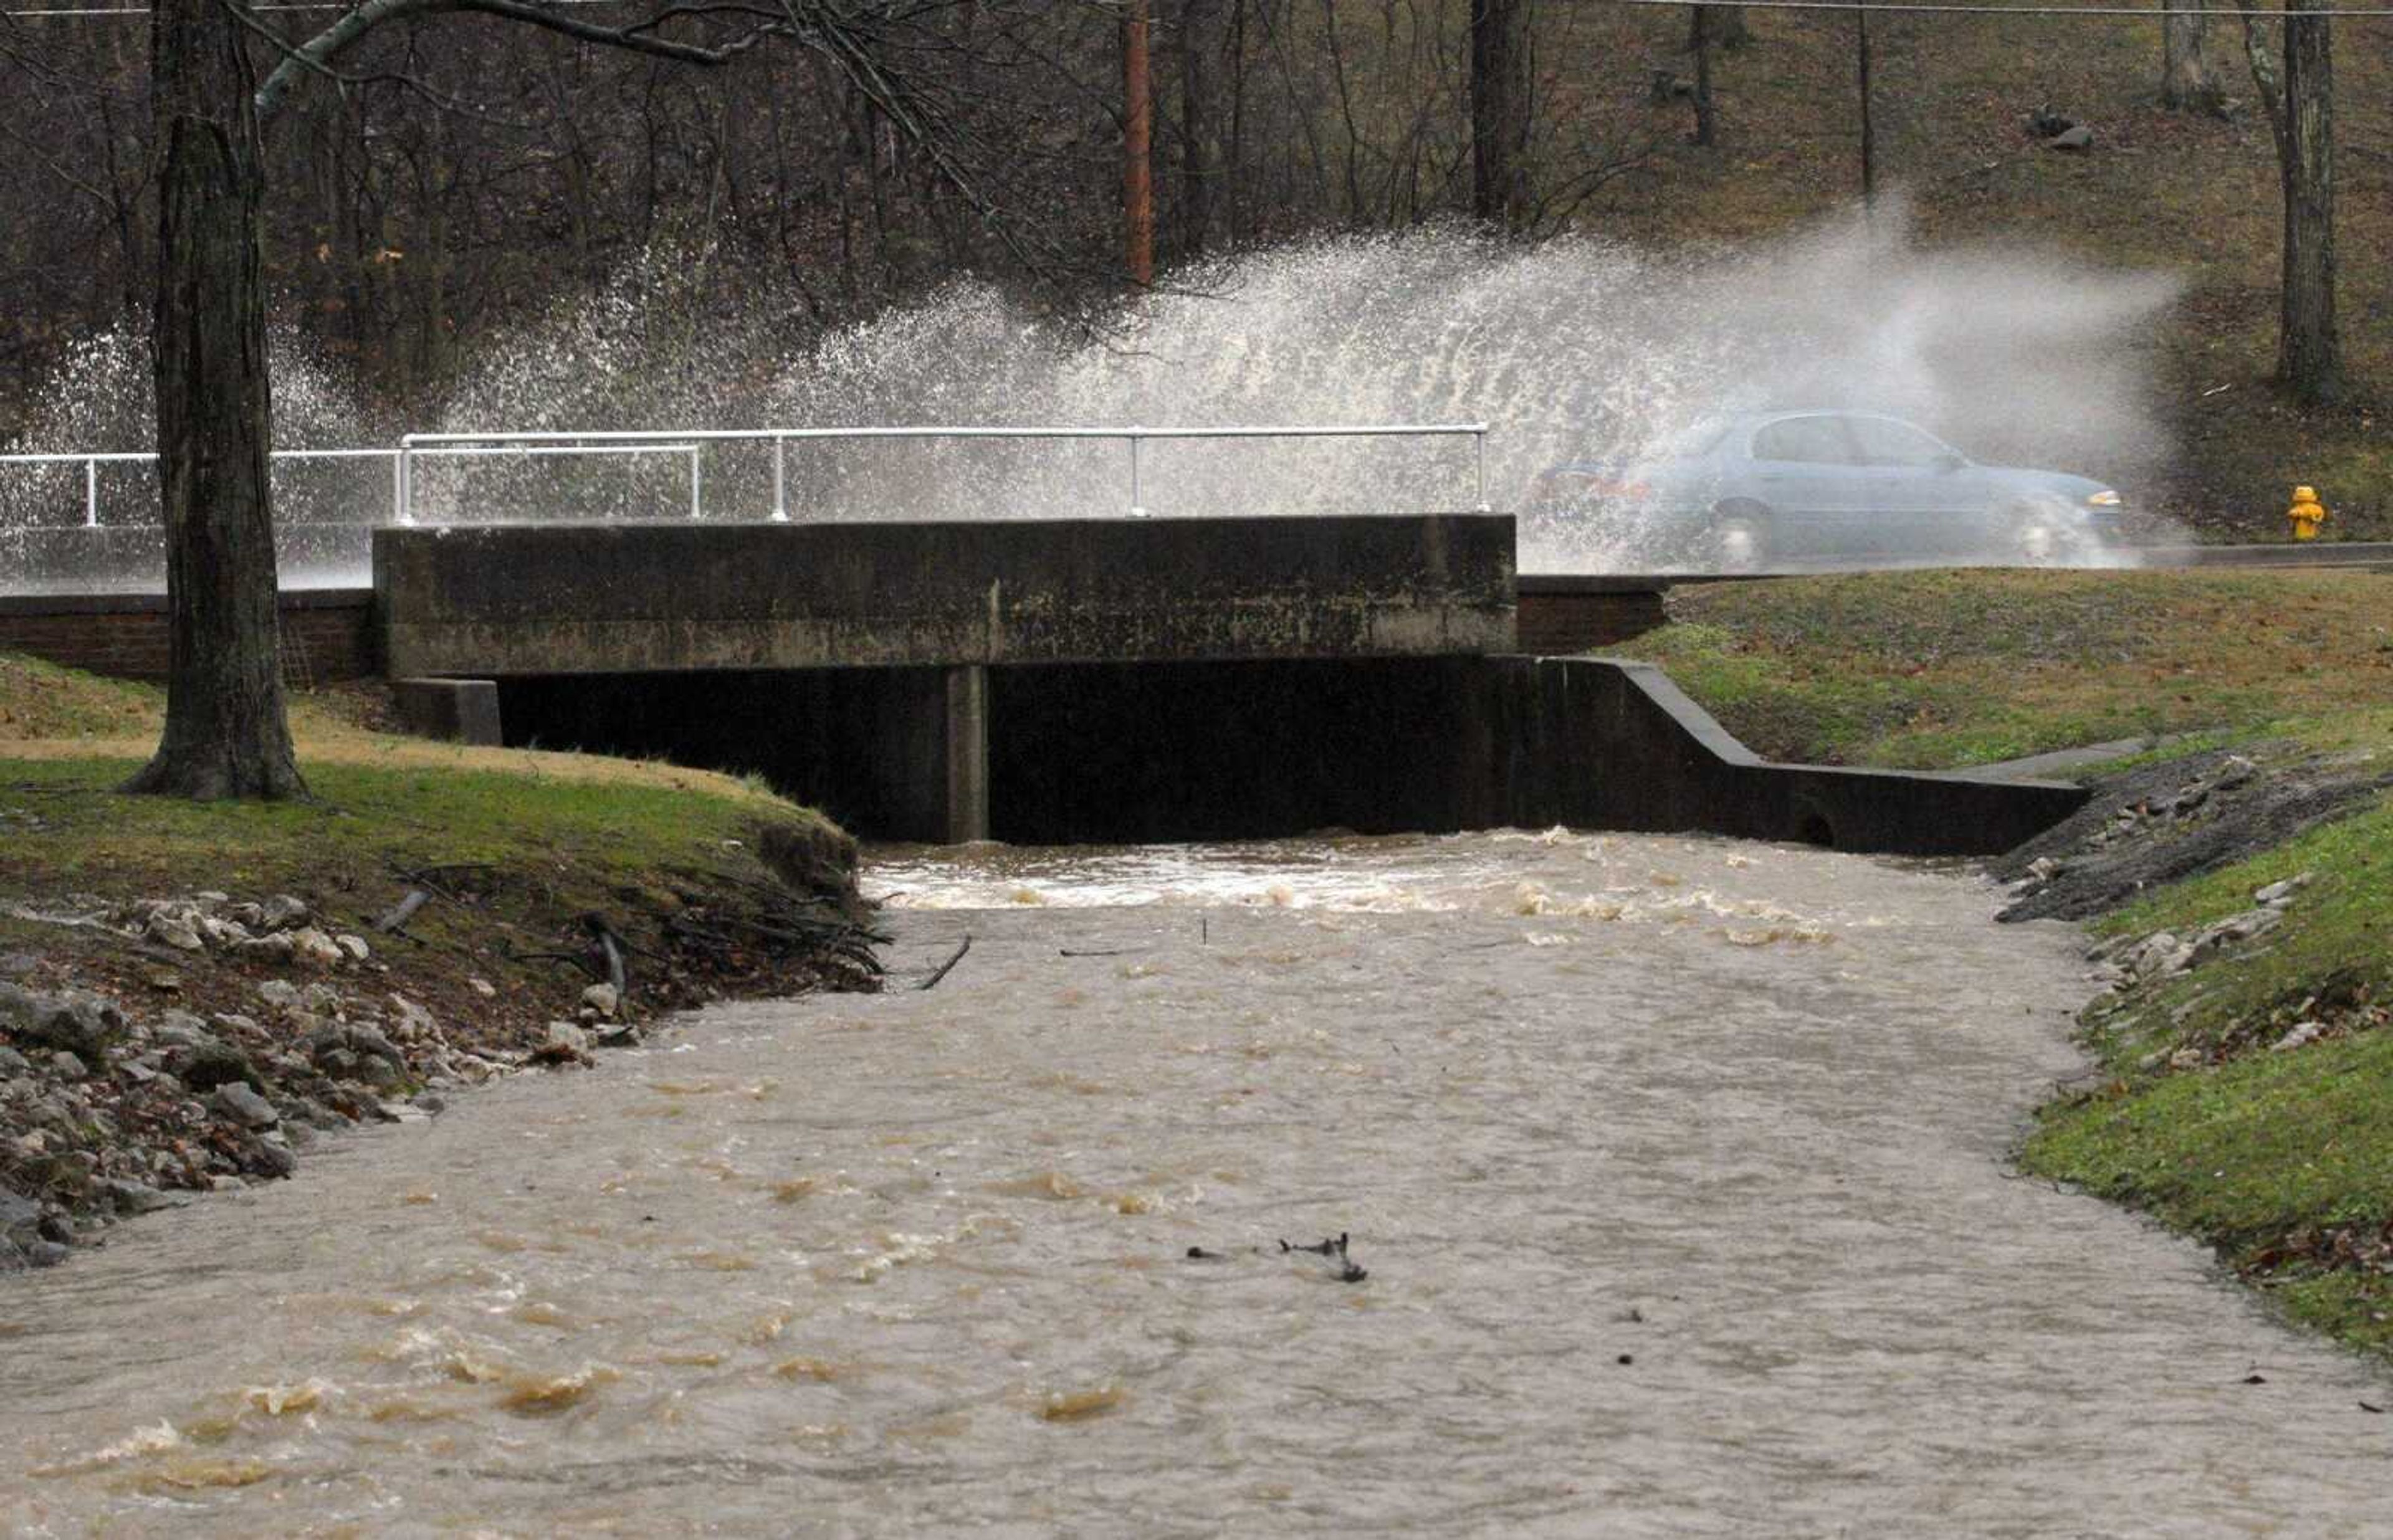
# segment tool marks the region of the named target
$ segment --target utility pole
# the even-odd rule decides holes
[[[1152,285],[1154,268],[1154,223],[1151,153],[1153,111],[1149,60],[1149,0],[1125,0],[1121,32],[1125,109],[1124,135],[1125,146],[1124,188],[1128,272],[1132,282],[1143,289]]]
[[[1871,47],[1867,8],[1858,0],[1854,9],[1856,23],[1858,95],[1859,98],[1861,185],[1865,212],[1874,209],[1875,181],[1875,147],[1872,113]]]

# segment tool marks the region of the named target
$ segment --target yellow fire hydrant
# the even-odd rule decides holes
[[[2308,486],[2299,486],[2294,489],[2292,505],[2287,512],[2294,541],[2310,541],[2316,538],[2320,527],[2329,516],[2327,509],[2321,503],[2314,489]]]

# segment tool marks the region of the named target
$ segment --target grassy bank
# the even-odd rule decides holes
[[[2190,736],[2130,760],[2075,828],[2056,833],[2043,862],[2008,867],[2033,891],[2111,863],[2215,845],[2216,859],[2190,878],[2103,902],[2088,930],[2118,976],[2081,1018],[2099,1074],[2042,1109],[2020,1156],[2027,1169],[2137,1207],[2214,1246],[2224,1262],[2300,1320],[2369,1351],[2393,1352],[2393,803],[2376,786],[2393,767],[2393,640],[2385,626],[2393,579],[2368,575],[1967,572],[1816,578],[1684,590],[1671,596],[1672,623],[1627,650],[1664,663],[1687,691],[1757,749],[1778,758],[1943,768],[2154,733]],[[2190,960],[2134,966],[2150,937],[2191,939],[2217,922],[2255,914],[2256,895],[2290,879],[2273,927]]]
[[[157,692],[0,656],[0,1199],[11,1192],[51,1205],[50,1228],[93,1220],[127,1191],[203,1186],[286,1170],[289,1150],[260,1142],[358,1117],[402,1116],[410,1099],[526,1062],[578,1062],[592,1037],[630,1040],[651,1015],[713,998],[870,983],[855,908],[853,842],[819,816],[739,779],[659,763],[428,743],[377,732],[371,693],[307,697],[294,709],[294,732],[312,798],[282,804],[196,804],[117,792],[154,743],[162,709]],[[231,1078],[266,1095],[280,1119],[237,1128],[207,1094]],[[626,988],[615,1001],[587,994],[610,974],[606,938],[613,937]]]
[[[1670,595],[1671,624],[1618,650],[1655,661],[1758,753],[1796,762],[1916,768],[1957,767],[2139,736],[2256,729],[2273,722],[2305,718],[2304,733],[2378,737],[2386,724],[2342,724],[2345,714],[2393,709],[2393,577],[2362,572],[2046,572],[1986,570],[1857,574],[1680,588]]]

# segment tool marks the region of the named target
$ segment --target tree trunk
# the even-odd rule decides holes
[[[2282,202],[2280,349],[2277,375],[2297,399],[2311,406],[2340,400],[2346,386],[2335,312],[2334,203],[2331,22],[2325,15],[2284,19],[2282,71],[2251,0],[2242,0],[2247,58],[2272,131],[2279,160]]]
[[[1215,85],[1211,72],[1213,49],[1218,46],[1214,22],[1219,0],[1182,0],[1180,39],[1182,103],[1180,175],[1176,212],[1178,215],[1177,254],[1183,259],[1197,256],[1207,248],[1213,217],[1214,157],[1211,142]]]
[[[1711,63],[1712,48],[1710,7],[1699,4],[1692,7],[1691,38],[1695,71],[1694,90],[1695,130],[1693,142],[1701,147],[1712,147],[1716,141],[1716,117],[1712,90]]]
[[[1741,5],[1698,4],[1692,7],[1687,46],[1691,52],[1707,42],[1711,46],[1728,51],[1742,49],[1751,44],[1752,36],[1748,21]]]
[[[285,798],[304,793],[286,722],[278,661],[278,590],[268,483],[270,418],[261,247],[262,162],[243,30],[233,9],[208,0],[152,0],[151,66],[155,141],[163,157],[158,289],[154,315],[157,430],[169,588],[169,681],[165,728],[160,750],[126,790],[195,798]]]
[[[2280,377],[2305,403],[2324,404],[2341,398],[2345,385],[2335,311],[2334,116],[2331,20],[2324,15],[2286,18],[2284,36],[2284,83],[2287,124],[2281,169],[2284,196]]]
[[[1154,231],[1151,149],[1153,113],[1147,0],[1128,0],[1121,27],[1121,52],[1124,79],[1124,191],[1126,265],[1130,280],[1142,289],[1152,285]]]
[[[1876,175],[1876,150],[1873,109],[1872,48],[1867,10],[1857,5],[1854,10],[1855,25],[1861,191],[1866,208],[1874,204]]]
[[[2204,57],[2203,46],[2206,20],[2202,0],[2162,0],[2167,13],[2163,21],[2164,54],[2162,101],[2169,110],[2216,114],[2224,107],[2221,83]]]
[[[1473,169],[1473,214],[1480,219],[1518,230],[1527,223],[1530,210],[1527,160],[1530,115],[1529,61],[1526,31],[1528,0],[1472,0],[1471,33],[1471,96]]]

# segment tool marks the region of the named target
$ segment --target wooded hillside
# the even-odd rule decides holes
[[[986,203],[1011,211],[1014,228],[994,226],[852,82],[803,48],[760,47],[727,69],[702,71],[466,15],[389,25],[342,63],[346,84],[305,78],[268,135],[268,267],[279,317],[399,416],[435,395],[480,340],[659,249],[687,262],[695,304],[730,308],[785,293],[793,340],[871,313],[967,268],[1021,283],[1044,304],[1103,303],[1122,289],[1120,5],[922,7],[898,54]],[[1876,183],[1908,193],[1926,242],[2008,241],[2190,279],[2155,345],[2184,454],[2174,510],[2224,535],[2274,535],[2293,480],[2326,487],[2343,533],[2384,530],[2393,455],[2374,445],[2373,404],[2393,365],[2386,269],[2390,22],[2347,18],[2337,33],[2343,325],[2356,405],[2295,413],[2274,389],[2280,205],[2275,157],[2231,13],[2211,15],[2206,49],[2229,100],[2222,115],[2163,109],[2161,23],[2150,19],[1876,15],[1871,21]],[[1175,261],[1335,230],[1402,227],[1473,209],[1469,0],[1154,0],[1156,229],[1166,282]],[[1548,0],[1527,7],[1531,91],[1521,222],[1531,235],[1577,228],[1649,244],[1747,242],[1848,206],[1861,190],[1853,17],[1816,11],[1744,11],[1745,45],[1713,49],[1714,145],[1698,147],[1685,8]],[[142,19],[20,15],[0,34],[0,437],[74,339],[148,310],[157,228]],[[2041,107],[2092,129],[2090,149],[2049,150],[2022,125]]]

